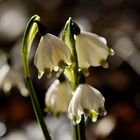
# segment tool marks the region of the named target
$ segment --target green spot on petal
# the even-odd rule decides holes
[[[108,48],[108,51],[109,55],[113,56],[115,53],[115,52],[112,48]]]
[[[81,116],[80,115],[76,116],[74,115],[72,119],[73,121],[74,126],[75,125],[79,123],[80,123],[81,119]]]
[[[57,118],[59,118],[61,114],[61,112],[58,112],[55,114]]]
[[[100,107],[98,110],[98,112],[101,116],[105,116],[107,113],[104,107]]]
[[[89,109],[84,109],[84,112],[87,116],[90,112],[89,111]]]
[[[99,64],[104,68],[108,68],[108,64],[106,60],[105,59],[101,59],[103,60],[100,60]]]
[[[76,122],[76,116],[73,116],[73,121]]]
[[[82,68],[80,69],[82,73],[84,73],[85,76],[88,76],[89,74],[88,68]]]
[[[45,108],[45,112],[52,112],[52,110],[50,106],[48,106]]]
[[[91,111],[89,114],[89,116],[92,120],[92,122],[96,122],[97,120],[98,115],[95,111]]]
[[[44,71],[47,76],[47,78],[50,78],[51,74],[51,69],[49,68],[45,68]]]
[[[67,65],[64,60],[60,60],[58,64],[59,67],[61,68],[65,68]]]

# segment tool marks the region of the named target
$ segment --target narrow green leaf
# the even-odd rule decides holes
[[[40,17],[38,15],[34,15],[29,21],[26,27],[23,38],[22,51],[22,56],[24,65],[25,75],[25,76],[29,77],[27,76],[30,76],[29,70],[27,64],[28,66],[28,59],[30,52],[30,51],[32,44],[33,40],[35,36],[38,31],[38,26],[36,22],[34,21],[40,21]]]

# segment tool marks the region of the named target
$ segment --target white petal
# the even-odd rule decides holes
[[[106,40],[103,38],[95,34],[86,32],[84,33],[82,33],[76,36],[76,50],[77,50],[79,66],[82,67],[96,66],[100,66],[101,65],[100,62],[102,60],[106,60],[108,55],[108,47],[106,45]]]
[[[81,120],[81,114],[83,114],[84,113],[81,107],[80,106],[80,94],[78,92],[78,91],[74,93],[69,105],[68,110],[68,117],[73,120],[74,125],[75,124],[78,124]]]
[[[91,117],[92,121],[96,121],[98,114],[103,115],[107,114],[106,113],[104,108],[104,104],[105,100],[101,93],[96,89],[87,84],[80,84],[74,93],[69,105],[68,110],[68,115],[74,122],[75,123],[79,123],[81,119],[81,114],[83,114],[85,110],[87,110],[89,111],[88,115]]]
[[[75,97],[74,95],[70,103],[68,110],[68,112],[71,112],[71,114],[74,114],[72,115],[77,116],[78,115],[78,111],[79,99],[78,94],[75,94]]]
[[[45,37],[44,35],[41,39],[36,52],[34,60],[34,63],[37,68],[40,72],[44,72],[45,68],[49,68],[52,69],[53,67],[53,63],[51,53],[52,55],[52,49],[48,42],[48,39],[47,34]]]
[[[59,112],[63,112],[67,111],[68,105],[70,101],[71,97],[72,93],[71,95],[71,91],[70,87],[67,82],[62,82],[62,84],[59,80],[55,80],[51,85],[46,94],[45,102],[47,107],[50,107],[52,111],[56,113]]]
[[[80,93],[83,94],[80,96],[82,96],[81,100],[81,104],[82,108],[89,109],[89,110],[93,109],[94,110],[97,112],[98,112],[99,108],[103,108],[104,106],[105,99],[104,98],[100,92],[96,89],[87,84],[81,84],[80,86],[79,84],[80,91],[81,89]]]
[[[96,122],[97,120],[98,114],[93,110],[92,110],[89,115],[89,116],[92,120],[92,122]]]
[[[66,44],[61,40],[57,37],[53,35],[49,34],[44,35],[46,36],[41,37],[41,39],[36,52],[34,60],[34,63],[40,73],[43,73],[45,70],[45,68],[49,68],[51,70],[55,68],[59,65],[59,63],[61,60],[67,62],[65,63],[70,63],[70,57],[71,55],[69,50]]]
[[[65,43],[57,37],[53,35],[49,34],[47,34],[47,40],[50,45],[51,49],[52,47],[52,52],[53,64],[56,66],[58,66],[59,61],[63,60],[67,62],[70,62],[70,54],[71,56],[70,51]]]

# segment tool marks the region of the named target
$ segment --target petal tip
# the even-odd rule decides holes
[[[108,48],[108,52],[110,56],[111,56],[115,55],[115,51],[111,48]]]
[[[107,113],[107,112],[104,107],[100,107],[98,110],[98,112],[101,116],[105,116]]]
[[[38,71],[38,79],[41,79],[42,75],[43,77],[44,72],[40,71]]]
[[[101,59],[99,62],[100,65],[104,68],[108,68],[109,66],[109,65],[105,59]]]
[[[92,122],[96,122],[98,117],[98,115],[95,111],[91,111],[89,115],[90,119],[91,117]]]

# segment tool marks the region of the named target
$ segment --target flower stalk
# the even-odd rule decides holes
[[[64,42],[69,46],[72,53],[70,54],[72,55],[71,58],[73,63],[72,67],[73,73],[74,78],[71,84],[74,92],[79,84],[78,83],[78,78],[79,74],[78,69],[78,61],[77,54],[75,46],[74,32],[73,27],[73,23],[71,18],[69,18],[65,26],[64,31],[63,37],[62,37]]]
[[[36,34],[38,31],[38,24],[37,26],[36,21],[40,21],[40,17],[36,15],[34,15],[29,21],[27,25],[26,29],[24,33],[22,48],[22,53],[23,63],[24,67],[25,77],[30,94],[31,99],[33,107],[36,117],[37,120],[42,130],[44,137],[45,140],[51,140],[51,138],[48,131],[47,125],[45,123],[42,112],[41,112],[38,100],[36,96],[36,95],[31,78],[30,74],[29,65],[29,60],[28,62],[31,47],[32,45],[33,39],[34,39]]]
[[[73,125],[74,131],[74,140],[81,140],[80,132],[79,125]]]
[[[73,82],[72,80],[71,83],[73,91],[75,91],[79,85],[80,84],[79,81],[81,75],[79,71],[78,59],[77,54],[75,43],[74,35],[79,34],[80,32],[80,30],[77,24],[73,22],[71,18],[69,18],[66,24],[64,29],[64,33],[62,37],[64,42],[69,46],[72,53],[71,56],[72,54],[71,58],[73,63],[71,67],[72,71],[73,71],[71,77],[75,77],[73,78]],[[74,124],[74,130],[75,140],[86,140],[85,133],[85,124],[84,117],[82,117],[81,122],[78,124]]]

